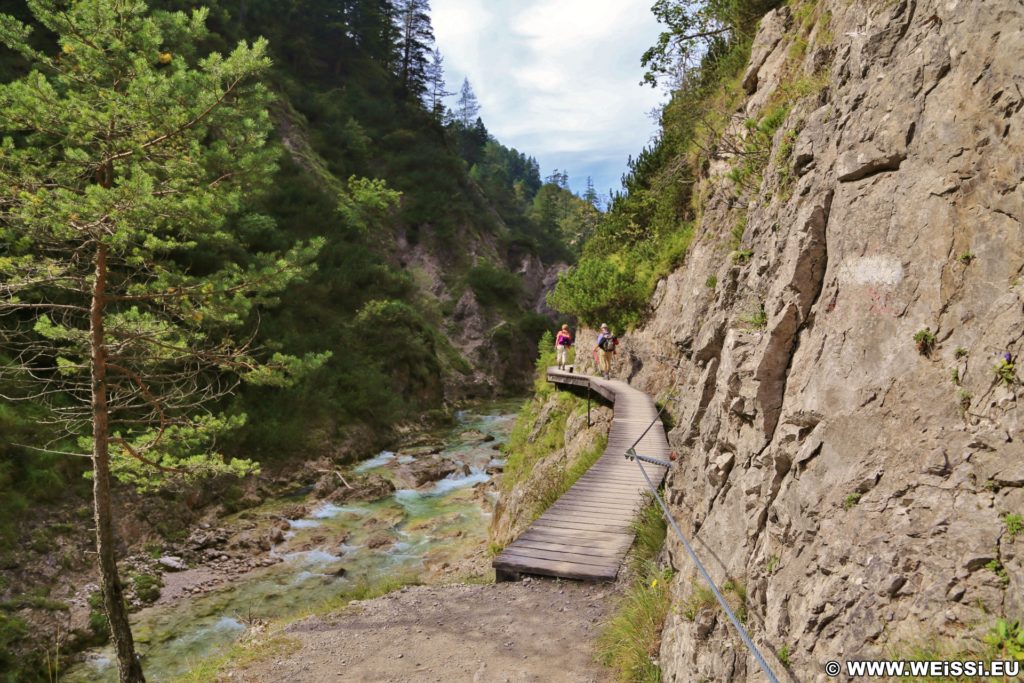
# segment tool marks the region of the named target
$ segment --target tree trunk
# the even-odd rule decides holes
[[[107,403],[106,379],[107,363],[104,330],[105,291],[107,282],[107,247],[101,243],[97,248],[95,277],[90,312],[90,333],[92,385],[94,513],[96,529],[97,547],[105,607],[116,652],[121,683],[144,683],[145,680],[140,663],[136,657],[122,586],[118,574],[112,524],[111,482],[109,458],[109,419]]]

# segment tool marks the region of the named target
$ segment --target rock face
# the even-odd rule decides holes
[[[1016,364],[1024,351],[1024,79],[1024,6],[1018,1],[911,0],[867,3],[821,0],[803,30],[784,8],[766,18],[743,83],[749,95],[742,117],[758,117],[785,76],[781,70],[801,29],[807,48],[794,76],[821,78],[822,87],[795,102],[777,133],[760,191],[750,193],[741,248],[754,253],[740,265],[729,257],[728,232],[735,223],[735,192],[724,177],[730,159],[716,159],[702,185],[708,199],[687,264],[659,285],[649,323],[623,340],[615,371],[652,395],[675,387],[678,397],[670,439],[681,455],[666,484],[673,512],[719,583],[731,580],[746,587],[749,628],[776,671],[801,680],[822,680],[822,663],[830,659],[894,656],[934,639],[950,652],[973,646],[999,615],[1024,617],[1024,535],[1013,536],[1006,515],[1024,515],[1024,395],[1017,368],[994,372],[1004,353]],[[665,681],[763,680],[725,618],[695,624],[674,609],[666,625],[660,656]],[[678,600],[687,599],[695,569],[671,536],[665,554],[679,572],[673,586]],[[922,355],[913,337],[925,328],[935,335],[934,348]]]

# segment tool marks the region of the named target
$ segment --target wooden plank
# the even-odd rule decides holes
[[[507,549],[508,555],[520,557],[532,557],[576,562],[601,566],[606,565],[617,565],[621,558],[621,550],[616,547],[593,547],[565,545],[560,543],[534,542],[518,542]]]
[[[642,480],[634,483],[621,483],[601,480],[596,478],[592,479],[588,479],[580,478],[573,487],[578,487],[582,491],[591,491],[597,493],[609,493],[627,497],[646,487]]]
[[[617,568],[620,560],[613,556],[599,556],[568,552],[546,550],[515,546],[511,546],[502,553],[504,561],[513,557],[527,559],[535,559],[565,562],[604,568]]]
[[[562,523],[574,525],[583,525],[584,528],[613,529],[626,533],[631,530],[629,522],[630,517],[623,515],[622,517],[604,516],[595,517],[587,516],[581,516],[569,513],[557,512],[545,518],[545,523]]]
[[[638,511],[638,507],[635,501],[615,499],[600,501],[581,494],[571,495],[567,494],[552,506],[552,509],[560,505],[582,510],[591,509],[614,512],[622,512],[628,514]]]
[[[617,568],[603,567],[598,567],[567,562],[559,562],[533,558],[510,557],[500,561],[496,559],[492,564],[496,569],[518,573],[536,574],[573,579],[597,581],[614,581],[617,574]]]
[[[640,499],[640,495],[624,495],[618,491],[607,491],[595,490],[588,486],[582,486],[569,490],[564,497],[569,497],[570,500],[579,501],[585,500],[600,504],[602,503],[615,504],[620,503],[628,506],[633,505]]]
[[[539,532],[535,530],[524,533],[513,545],[526,544],[526,545],[549,544],[556,547],[575,548],[589,548],[598,551],[608,550],[617,553],[621,553],[628,549],[633,541],[624,535],[614,536],[608,534],[606,539],[589,539],[583,538],[579,539],[569,536]]]
[[[610,540],[614,542],[621,540],[633,538],[631,533],[618,532],[614,533],[588,531],[558,527],[549,527],[535,525],[523,534],[537,534],[554,537],[573,539],[577,542],[588,541],[598,541],[598,542]]]
[[[539,520],[548,525],[570,525],[574,528],[601,530],[613,530],[626,533],[630,531],[628,520],[607,516],[593,517],[576,515],[567,513],[556,512],[551,514],[545,513]]]
[[[565,520],[551,519],[538,519],[534,524],[541,528],[559,528],[563,529],[601,533],[630,533],[630,528],[626,525],[612,525],[584,524]]]

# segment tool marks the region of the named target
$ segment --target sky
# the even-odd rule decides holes
[[[572,190],[582,192],[590,175],[599,194],[619,189],[630,155],[636,156],[655,134],[658,124],[649,114],[663,98],[660,91],[639,84],[644,71],[639,62],[644,51],[656,42],[660,29],[650,10],[653,0],[431,0],[431,17],[437,44],[442,54],[448,91],[458,91],[467,76],[481,104],[480,114],[489,132],[504,144],[539,160],[542,178],[557,170],[568,172]],[[454,95],[448,105],[454,108]]]

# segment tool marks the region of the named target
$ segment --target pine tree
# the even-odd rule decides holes
[[[213,436],[242,420],[210,413],[210,403],[233,388],[232,376],[278,385],[324,361],[323,355],[301,359],[277,354],[270,364],[259,364],[246,326],[259,306],[274,303],[273,294],[306,271],[320,244],[298,245],[286,254],[247,255],[230,227],[242,204],[243,190],[260,186],[273,170],[274,154],[265,144],[269,129],[268,94],[257,78],[269,65],[263,40],[196,60],[194,46],[205,37],[206,12],[149,14],[143,2],[35,0],[30,5],[39,23],[59,37],[59,50],[41,52],[30,47],[30,29],[9,16],[0,15],[0,40],[35,65],[27,76],[0,86],[0,355],[8,354],[0,375],[22,383],[15,397],[49,403],[54,423],[91,458],[97,550],[104,599],[122,683],[145,680],[135,652],[116,560],[111,512],[112,475],[146,490],[178,479],[225,472],[239,474],[256,468],[249,460],[225,460],[210,451]],[[211,265],[210,254],[237,255]]]
[[[600,199],[595,189],[593,181],[591,176],[588,176],[586,180],[586,188],[582,198],[585,202],[591,205],[595,209],[600,209]]]
[[[467,129],[471,128],[478,117],[481,108],[468,79],[465,77],[456,103],[455,116],[457,122]]]
[[[420,99],[427,90],[429,81],[428,74],[428,59],[434,39],[433,31],[429,15],[429,0],[401,0],[397,5],[396,24],[398,31],[396,73],[401,94],[412,99]]]
[[[445,112],[443,100],[454,93],[445,90],[445,83],[443,65],[443,57],[436,47],[431,54],[431,61],[427,66],[427,90],[425,104],[429,112],[439,120],[443,119]]]

